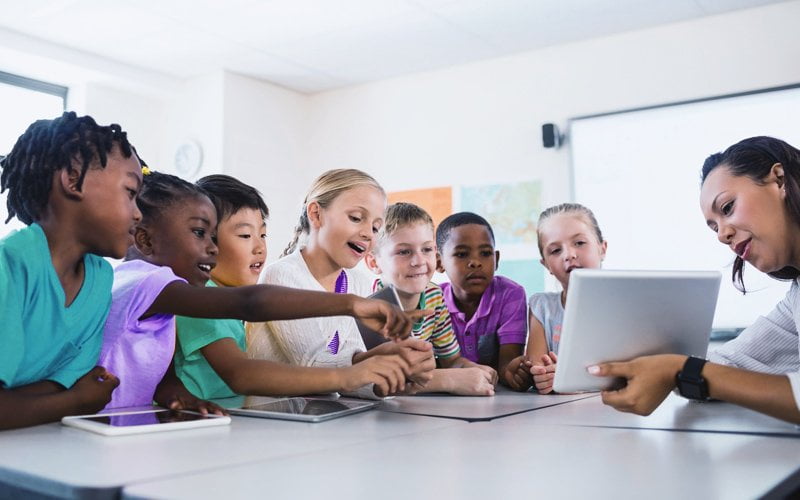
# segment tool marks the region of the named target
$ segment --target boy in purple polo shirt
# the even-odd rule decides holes
[[[506,371],[510,361],[523,354],[527,331],[527,316],[526,293],[522,286],[507,278],[494,275],[499,259],[499,252],[494,249],[494,236],[491,226],[482,216],[469,212],[460,212],[445,218],[438,227],[436,233],[438,271],[446,273],[451,282],[441,285],[462,355],[469,360],[492,367],[497,370],[501,382],[510,387],[521,389],[513,380],[515,370]]]

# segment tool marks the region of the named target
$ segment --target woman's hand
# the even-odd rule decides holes
[[[606,377],[618,377],[625,380],[626,384],[622,389],[602,391],[601,395],[604,403],[620,411],[634,413],[640,415],[648,415],[654,411],[668,395],[675,386],[676,375],[683,368],[687,356],[670,354],[639,357],[630,361],[599,364],[588,367],[587,371],[592,375]]]

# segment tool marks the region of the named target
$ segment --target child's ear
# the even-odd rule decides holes
[[[498,269],[500,260],[500,254],[499,250],[496,250],[495,253],[495,271]]]
[[[442,260],[441,255],[437,250],[436,257],[436,269],[438,273],[445,273],[445,270],[442,264]]]
[[[84,198],[84,194],[78,186],[80,179],[80,171],[71,166],[59,170],[58,174],[59,184],[62,191],[66,197],[77,200],[80,200]]]
[[[153,254],[153,246],[151,237],[149,233],[145,227],[141,226],[136,226],[134,233],[134,244],[137,250],[144,255],[148,256]]]
[[[310,227],[317,229],[321,226],[321,208],[318,202],[312,201],[307,204],[306,209],[306,213],[309,223]]]
[[[600,257],[602,262],[605,258],[607,249],[607,242],[605,239],[601,244],[601,253]]]
[[[364,260],[366,265],[371,271],[377,275],[381,275],[382,271],[379,266],[377,260],[372,252],[368,252],[365,256]]]

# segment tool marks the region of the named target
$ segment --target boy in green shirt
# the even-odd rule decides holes
[[[174,361],[176,373],[188,390],[201,399],[232,397],[237,394],[275,396],[344,392],[352,392],[365,385],[376,384],[376,389],[388,394],[401,373],[409,368],[407,364],[399,355],[377,355],[348,367],[336,368],[322,368],[298,366],[246,357],[246,329],[241,321],[226,319],[202,319],[177,316],[177,343]],[[210,175],[196,182],[210,197],[218,211],[217,242],[218,248],[217,261],[211,272],[211,279],[206,286],[230,287],[255,285],[266,260],[266,229],[267,207],[257,190],[228,175]]]

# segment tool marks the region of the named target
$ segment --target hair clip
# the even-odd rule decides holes
[[[141,169],[143,177],[151,174],[152,173],[151,169],[147,166],[143,166]]]

